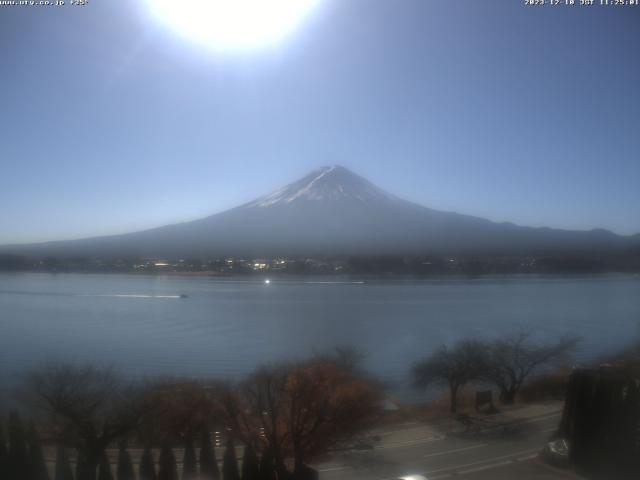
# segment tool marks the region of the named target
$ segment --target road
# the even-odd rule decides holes
[[[536,458],[557,426],[560,418],[560,405],[530,406],[511,414],[488,420],[480,419],[467,431],[454,421],[442,421],[438,424],[404,424],[396,428],[375,432],[373,448],[346,451],[336,454],[328,461],[318,466],[321,480],[387,480],[410,474],[424,475],[430,480],[436,480],[456,477],[473,479],[513,479],[524,480],[577,478],[569,474],[546,466]]]

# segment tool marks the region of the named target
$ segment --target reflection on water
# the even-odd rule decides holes
[[[584,337],[577,356],[583,362],[628,343],[639,334],[640,312],[640,277],[617,275],[582,277],[521,277],[370,280],[343,278],[271,278],[269,285],[260,279],[122,275],[42,274],[0,274],[0,374],[11,383],[23,369],[46,360],[92,361],[116,365],[131,375],[165,373],[236,378],[261,363],[304,356],[340,345],[353,345],[367,352],[366,367],[389,384],[396,394],[408,399],[416,394],[409,389],[407,371],[411,363],[437,346],[464,336],[486,337],[527,329],[542,338],[572,332]]]

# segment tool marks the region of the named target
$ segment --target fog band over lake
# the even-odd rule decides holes
[[[408,371],[412,363],[441,345],[465,336],[484,338],[525,330],[542,339],[554,339],[568,332],[583,337],[574,359],[580,365],[628,344],[640,335],[640,275],[540,276],[416,279],[371,279],[336,277],[308,278],[272,277],[267,285],[264,277],[218,278],[191,276],[167,276],[17,273],[0,275],[0,378],[14,386],[23,371],[47,361],[90,362],[113,365],[132,376],[176,374],[237,380],[261,363],[299,358],[340,346],[353,346],[368,354],[363,366],[387,384],[391,392],[404,400],[419,400],[423,394],[417,394],[410,386]]]

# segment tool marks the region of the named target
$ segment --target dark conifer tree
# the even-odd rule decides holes
[[[260,480],[274,480],[277,478],[275,470],[274,465],[273,457],[268,449],[264,448],[260,461]]]
[[[183,459],[183,467],[182,480],[195,480],[197,477],[197,459],[193,443],[190,439],[186,441]]]
[[[49,480],[48,470],[45,462],[41,444],[34,424],[31,423],[28,436],[28,480]]]
[[[98,469],[98,480],[114,480],[111,469],[110,461],[106,451],[103,451],[101,455],[99,464]]]
[[[139,480],[156,480],[156,474],[154,461],[153,456],[151,450],[146,446],[142,455],[139,467]]]
[[[124,444],[119,447],[117,470],[117,480],[135,480],[135,476],[134,469],[131,457]]]
[[[260,471],[259,464],[257,456],[253,448],[250,444],[245,447],[243,455],[242,470],[242,480],[260,480]]]
[[[169,444],[165,442],[162,448],[159,459],[159,467],[157,479],[160,480],[178,480],[177,466],[175,456],[172,449]]]
[[[95,480],[96,476],[96,468],[94,464],[85,456],[87,452],[78,451],[77,459],[76,463],[75,478],[77,480]]]
[[[240,480],[240,476],[238,468],[237,459],[235,448],[232,440],[230,439],[227,444],[224,454],[223,461],[223,480]]]
[[[209,433],[205,431],[202,435],[202,441],[200,453],[200,480],[220,480],[220,473],[215,453],[215,450],[212,446]]]
[[[10,413],[9,422],[9,446],[7,464],[7,480],[23,480],[28,477],[28,456],[27,445],[23,425],[17,412],[14,411]]]
[[[56,459],[54,480],[73,480],[73,475],[72,470],[67,453],[64,447],[58,444],[56,451]]]
[[[4,437],[2,420],[0,418],[0,479],[6,478],[7,472],[6,470],[7,466],[8,454],[5,442],[5,437]]]

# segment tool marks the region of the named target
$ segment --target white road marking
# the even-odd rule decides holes
[[[446,436],[440,435],[432,435],[432,436],[401,442],[392,443],[385,445],[380,445],[374,446],[374,450],[386,449],[407,447],[412,446],[419,445],[431,442],[444,440]]]
[[[531,454],[539,451],[539,448],[516,452],[514,452],[509,454],[491,458],[487,458],[479,461],[468,463],[469,464],[456,465],[438,469],[426,472],[427,476],[431,474],[448,471],[458,471],[458,470],[481,465],[485,464],[488,462],[493,462],[503,460],[509,458],[521,456]]]
[[[537,453],[530,455],[518,458],[517,457],[517,461],[526,461],[534,459],[538,457],[540,455]]]
[[[544,416],[524,420],[518,423],[531,423],[536,422],[543,421],[556,417],[561,416],[562,412],[556,412],[556,413],[544,415]]]
[[[454,470],[457,475],[468,474],[508,465],[514,462],[512,459],[479,466],[475,468],[460,470],[460,468],[469,467],[475,465],[481,464],[495,460],[506,458],[525,453],[531,452],[531,450],[520,452],[515,453],[462,465],[444,468],[427,472],[429,476],[430,480],[439,480],[452,477],[454,473],[445,473],[433,476],[431,474],[435,472],[439,472],[447,470]],[[487,444],[480,444],[458,449],[426,455],[423,457],[425,458],[448,454],[481,447],[489,445]],[[516,458],[515,461],[521,462],[531,460],[537,458],[540,450],[536,449],[534,453]],[[321,472],[341,471],[351,468],[347,466],[331,467],[317,470]],[[382,479],[385,480],[395,480],[397,477]]]
[[[416,425],[409,426],[408,422],[406,428],[397,429],[393,430],[377,431],[370,432],[374,435],[381,437],[389,436],[395,434],[405,434],[411,431],[434,431],[435,429],[432,424],[427,425],[423,424],[418,424],[418,422],[412,422]]]
[[[470,469],[464,470],[459,471],[458,473],[462,475],[471,473],[475,473],[481,471],[499,467],[511,464],[512,463],[511,459],[506,461],[500,462],[482,466]]]
[[[525,419],[504,424],[504,426],[511,426],[524,424],[528,423],[532,423],[545,421],[555,417],[561,416],[562,412],[555,412],[557,413],[547,414],[542,416],[529,419]]]
[[[319,472],[324,472],[339,471],[347,469],[348,468],[343,466],[341,467],[331,467],[322,469],[318,469]]]
[[[479,444],[465,447],[451,450],[434,453],[428,454],[423,456],[423,458],[427,458],[444,455],[455,453],[472,449],[483,447],[489,445],[485,443],[481,444]]]
[[[465,474],[495,468],[513,463],[515,461],[525,461],[533,459],[539,455],[540,448],[516,452],[492,458],[488,458],[478,461],[466,464],[456,465],[429,471],[425,474],[434,480],[449,478],[457,474]],[[384,449],[408,447],[446,439],[446,435],[431,435],[429,436],[407,441],[375,446],[374,449]],[[456,449],[424,455],[423,458],[427,458],[445,455],[467,450],[483,447],[490,444],[478,444]],[[510,425],[516,425],[526,423],[541,422],[561,415],[561,411],[556,413],[545,414],[535,418],[525,419],[511,423]],[[400,433],[421,428],[419,427],[380,432],[379,436],[387,436],[394,433]],[[341,466],[319,469],[320,472],[326,472],[346,470],[352,468],[348,466]],[[543,433],[547,433],[556,430],[556,428],[544,430]],[[405,425],[412,425],[409,422]],[[431,474],[438,474],[434,476]]]

